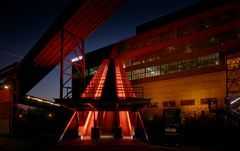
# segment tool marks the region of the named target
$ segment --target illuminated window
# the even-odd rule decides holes
[[[147,67],[146,70],[146,77],[150,77],[160,75],[160,66],[153,66],[151,67]]]
[[[138,79],[145,78],[145,68],[143,68],[141,69],[133,70],[132,73],[132,80]]]
[[[142,63],[139,61],[135,61],[133,62],[132,63],[133,67],[134,65],[138,65]]]
[[[215,53],[210,55],[198,57],[198,68],[200,68],[212,66],[219,65],[220,58],[219,57],[219,53]]]
[[[224,45],[224,43],[230,40],[236,39],[240,39],[240,31],[239,29],[235,29],[226,32],[210,36],[184,43],[176,45],[167,46],[166,48],[162,48],[155,52],[154,55],[148,56],[150,57],[145,57],[145,54],[141,56],[135,56],[132,60],[132,65],[130,60],[126,65],[127,66],[133,66],[143,64],[157,60],[162,58],[169,57],[173,55],[179,55],[189,53],[191,53],[200,49],[208,48],[211,47],[219,45]],[[185,66],[181,65],[179,71],[189,70],[195,68],[197,65],[199,69],[200,68],[208,66],[218,65],[219,64],[219,60],[212,61],[215,59],[205,59],[205,57],[203,58],[199,58],[198,62],[195,61],[197,60],[187,60],[179,63],[184,65]],[[168,69],[167,71],[163,70],[162,74],[168,73]],[[171,69],[169,72],[172,73]],[[186,62],[190,61],[189,62],[189,63]],[[209,62],[206,61],[208,60]]]
[[[178,72],[178,66],[177,62],[172,62],[174,63],[162,64],[161,67],[161,75],[166,74]]]
[[[240,10],[226,10],[226,11],[220,14],[214,15],[213,16],[209,15],[209,17],[200,19],[200,20],[194,22],[183,26],[171,29],[171,30],[156,34],[151,37],[149,37],[146,39],[137,40],[133,42],[127,42],[122,44],[119,48],[119,52],[121,53],[125,51],[137,49],[151,46],[152,45],[165,41],[184,36],[197,32],[205,30],[207,30],[210,28],[222,25],[239,19],[240,17]]]
[[[98,68],[97,66],[90,68],[89,71],[89,75],[94,75],[96,72]]]
[[[145,68],[141,68],[136,70],[133,70],[131,75],[131,71],[128,71],[127,74],[130,80],[134,80],[143,78],[148,77],[158,76],[161,75],[175,73],[184,71],[188,71],[190,70],[203,68],[212,66],[216,66],[220,64],[220,60],[219,53],[215,53],[213,54],[207,55],[189,59],[183,60],[176,62],[169,63],[157,65],[158,66],[150,66]]]
[[[131,71],[125,73],[127,74],[129,80],[132,80],[131,73]]]
[[[168,64],[163,64],[161,65],[160,74],[163,75],[167,73],[168,66],[166,65]]]
[[[178,72],[178,66],[177,62],[172,62],[174,63],[169,63],[168,66],[168,73],[173,73]]]

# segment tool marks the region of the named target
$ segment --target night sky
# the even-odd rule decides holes
[[[71,0],[4,0],[0,2],[0,69],[1,69],[15,62],[19,62],[29,51],[48,28],[54,21],[56,17],[60,14],[70,1]],[[86,39],[85,46],[87,52],[133,36],[135,35],[135,30],[136,26],[157,18],[179,9],[183,8],[201,0],[129,0],[111,16],[105,23]],[[59,70],[57,67],[36,86],[28,94],[52,100],[55,98],[59,97]]]

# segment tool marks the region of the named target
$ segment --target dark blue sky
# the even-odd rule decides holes
[[[55,19],[63,10],[66,7],[70,0],[5,0],[0,2],[0,69],[17,61],[21,61],[22,57],[24,57],[37,41],[53,22]],[[199,1],[201,0],[129,0],[111,16],[105,23],[86,39],[86,50],[90,51],[133,36],[135,35],[135,30],[136,26],[157,18],[164,15]],[[34,88],[28,94],[53,100],[54,98],[59,96],[59,70],[55,69],[48,75]]]

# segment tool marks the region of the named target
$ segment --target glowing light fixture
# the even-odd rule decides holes
[[[231,105],[235,103],[240,100],[240,97],[234,100],[235,101],[230,102]]]
[[[86,121],[84,125],[84,129],[83,134],[85,134],[87,127],[89,123],[90,118],[92,114],[92,111],[89,111]]]
[[[76,57],[72,59],[71,58],[71,62],[76,62],[83,59],[83,57],[81,56],[77,56],[79,57]]]
[[[39,102],[48,104],[56,106],[60,106],[61,105],[50,101],[49,101],[38,98],[30,96],[27,96],[27,100],[28,98],[30,102],[32,100]]]
[[[4,86],[5,89],[9,89],[9,86],[7,85]]]
[[[48,115],[51,119],[52,115],[50,112]]]

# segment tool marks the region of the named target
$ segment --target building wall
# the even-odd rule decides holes
[[[0,135],[7,135],[9,134],[10,114],[9,115],[10,107],[10,91],[9,89],[5,89],[1,90],[0,88]]]
[[[158,107],[155,111],[159,111],[161,115],[161,110],[167,108],[181,108],[182,112],[194,112],[198,115],[203,111],[209,112],[208,104],[201,105],[201,99],[217,98],[217,107],[222,108],[224,104],[224,98],[226,94],[226,74],[225,70],[220,72],[216,72],[186,77],[158,81],[146,83],[134,85],[134,87],[144,87],[144,98],[151,98],[153,103],[157,103]],[[168,107],[163,107],[163,103],[167,101],[176,101],[176,106]],[[191,100],[195,100],[195,105],[181,105],[181,101],[183,101]]]
[[[149,109],[160,113],[163,108],[181,108],[183,112],[194,112],[198,115],[202,111],[209,111],[208,104],[209,100],[216,101],[217,103],[216,107],[221,110],[224,106],[224,98],[226,95],[226,81],[225,60],[226,56],[234,52],[239,52],[240,44],[240,19],[239,21],[240,12],[239,1],[232,0],[217,4],[215,2],[211,7],[206,1],[166,16],[161,17],[157,19],[158,25],[155,20],[140,27],[148,30],[139,33],[135,36],[116,43],[111,46],[112,51],[117,53],[116,58],[122,62],[129,79],[134,86],[144,87],[144,98],[152,98],[152,102],[157,102],[157,108]],[[94,74],[97,67],[97,63],[95,68],[89,67],[90,75]],[[197,11],[195,11],[195,7],[202,7]]]
[[[133,84],[142,83],[146,83],[166,79],[171,79],[186,76],[190,76],[200,74],[225,70],[225,57],[232,53],[240,50],[240,25],[239,18],[240,12],[239,1],[235,1],[233,0],[219,5],[214,3],[214,7],[210,7],[206,10],[204,6],[209,6],[207,2],[196,4],[196,6],[204,8],[195,12],[198,14],[190,15],[194,10],[195,5],[190,7],[166,16],[164,16],[145,24],[141,26],[149,30],[121,42],[117,45],[119,52],[118,59],[121,60],[129,78]],[[156,21],[162,22],[158,27]],[[154,24],[153,29],[151,24]],[[170,23],[169,20],[173,19]]]

